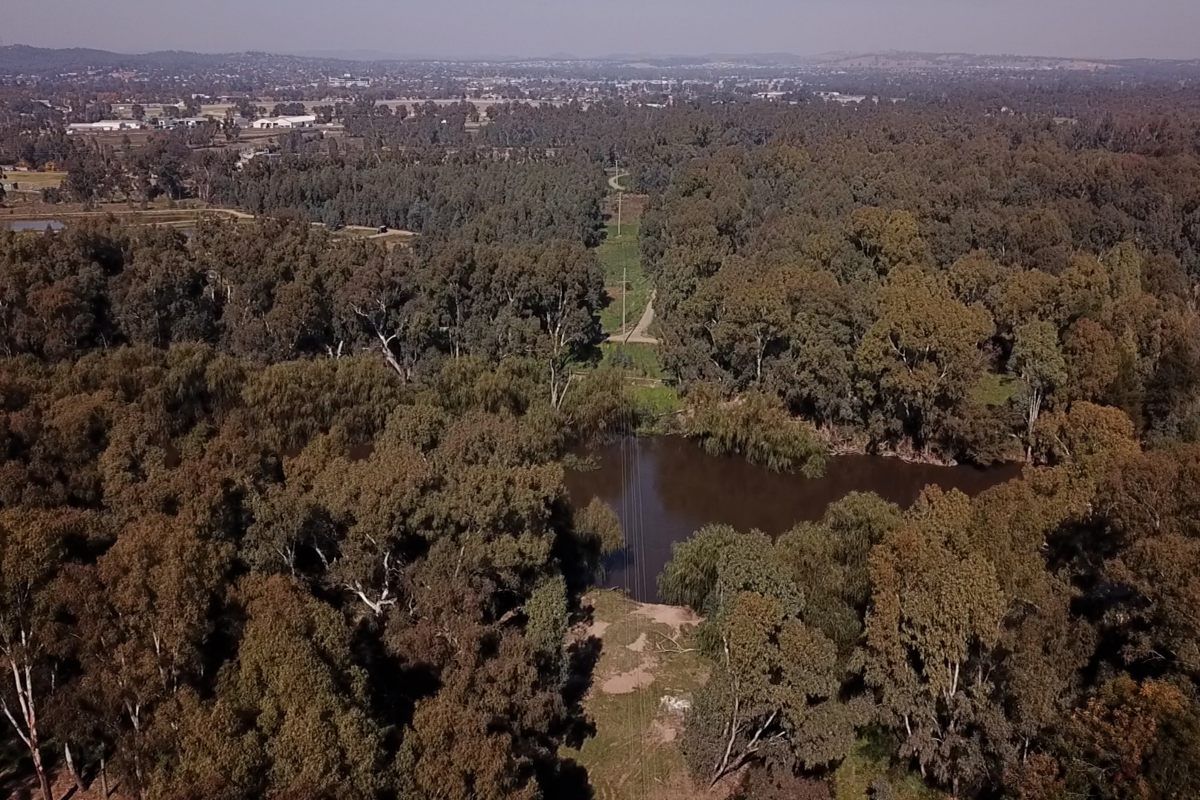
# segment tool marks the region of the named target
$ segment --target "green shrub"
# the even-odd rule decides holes
[[[801,472],[808,477],[817,477],[824,472],[826,450],[808,426],[792,418],[778,400],[760,393],[751,393],[730,404],[702,400],[686,427],[687,436],[699,439],[705,450],[714,455],[738,454],[753,463],[778,472]]]

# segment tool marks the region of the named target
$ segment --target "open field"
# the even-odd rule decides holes
[[[651,421],[645,424],[644,430],[651,432],[662,432],[670,430],[670,425],[665,420],[683,409],[683,402],[677,389],[673,386],[661,385],[645,385],[635,384],[630,389],[638,414],[642,417]]]
[[[656,346],[636,343],[606,342],[600,345],[602,366],[623,370],[627,378],[629,390],[633,398],[640,416],[648,422],[650,429],[657,429],[659,421],[684,407],[677,388],[664,382],[665,374],[660,363]]]
[[[629,387],[639,414],[651,430],[657,430],[664,419],[681,410],[684,406],[678,388],[665,382],[667,376],[660,363],[659,352],[656,346],[634,342],[626,343],[609,341],[601,344],[601,365],[623,370],[628,377]]]
[[[229,110],[235,108],[234,104],[230,103],[216,103],[214,104],[201,104],[200,111],[200,116],[211,116],[219,119],[224,118]]]
[[[72,138],[78,138],[88,142],[110,147],[122,147],[127,142],[132,147],[140,147],[145,146],[152,136],[159,132],[152,129],[100,132],[88,132],[73,134]]]
[[[381,233],[376,228],[365,226],[346,226],[334,232],[335,237],[365,239],[382,243],[389,248],[410,242],[417,235],[411,231],[390,229]],[[316,226],[321,226],[321,223],[311,223]]]
[[[0,223],[10,219],[56,221],[66,224],[92,219],[101,219],[111,216],[123,222],[177,226],[182,225],[193,225],[199,220],[206,217],[223,217],[244,220],[254,220],[254,215],[232,209],[199,207],[195,208],[180,207],[174,208],[163,207],[133,208],[124,203],[104,204],[95,210],[84,210],[69,206],[62,207],[41,205],[35,210],[17,207],[0,210]]]
[[[319,135],[326,137],[343,137],[345,133],[342,125],[326,125],[318,127],[299,129],[258,129],[247,127],[240,130],[237,141],[227,142],[220,134],[213,143],[213,147],[238,149],[238,145],[253,144],[262,145],[278,141],[283,136],[292,132],[297,132],[307,137]],[[145,146],[153,137],[163,135],[163,130],[149,128],[138,130],[95,132],[85,132],[72,135],[76,138],[108,147],[124,147],[127,142],[130,147],[137,148]]]
[[[40,191],[47,188],[56,188],[60,187],[67,174],[65,171],[13,171],[5,173],[4,181],[15,185],[15,191]]]
[[[976,401],[985,406],[1003,406],[1016,394],[1020,387],[1017,380],[1009,376],[986,371],[980,378],[973,390],[972,395]]]
[[[590,627],[576,632],[581,638],[596,637],[602,645],[590,692],[583,704],[597,731],[579,747],[563,753],[587,768],[597,800],[619,800],[649,798],[660,800],[705,800],[725,795],[696,786],[688,776],[679,747],[684,712],[693,693],[706,679],[706,667],[698,652],[686,652],[699,619],[683,608],[635,603],[616,591],[597,591],[589,596],[593,614]]]

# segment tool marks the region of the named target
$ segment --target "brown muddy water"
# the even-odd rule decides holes
[[[670,557],[672,544],[683,540],[708,523],[726,523],[742,531],[758,529],[774,537],[800,522],[820,519],[828,505],[855,491],[870,491],[903,507],[909,507],[928,484],[958,490],[972,496],[1019,475],[1019,464],[985,468],[920,464],[882,456],[852,455],[830,457],[824,476],[812,480],[797,474],[778,474],[734,456],[713,457],[693,441],[678,437],[629,438],[586,453],[599,468],[567,472],[566,483],[571,502],[579,508],[598,497],[618,513],[628,546],[607,564],[606,587],[624,590],[637,601],[658,603],[657,578]]]

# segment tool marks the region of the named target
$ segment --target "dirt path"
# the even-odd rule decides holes
[[[256,218],[254,214],[232,209],[224,208],[199,209],[201,211],[227,215],[236,219],[247,220],[252,220]]]
[[[619,183],[621,179],[628,176],[629,172],[619,171],[608,179],[608,185],[613,191],[622,192],[628,191],[626,188]]]
[[[43,210],[24,212],[18,207],[9,208],[5,216],[33,220],[55,220],[66,221],[84,219],[104,218],[111,215],[120,219],[180,221],[187,218],[197,218],[204,215],[225,216],[241,220],[254,220],[256,215],[234,209],[217,208],[131,209],[125,204],[115,204],[89,211],[77,210]]]
[[[658,345],[660,341],[649,335],[648,331],[654,320],[655,316],[653,306],[656,292],[652,291],[645,308],[637,324],[631,331],[624,333],[619,332],[608,337],[609,342],[626,344],[631,343],[637,344]]]
[[[197,207],[130,209],[124,204],[115,203],[95,210],[64,210],[48,209],[22,213],[19,207],[7,209],[7,213],[0,217],[1,223],[5,218],[38,221],[42,220],[67,222],[90,219],[101,219],[112,216],[123,222],[175,226],[192,226],[203,218],[221,217],[241,221],[252,221],[260,218],[255,214],[235,209],[222,207]],[[331,233],[345,237],[352,237],[383,242],[390,245],[408,240],[416,236],[415,232],[399,229],[388,229],[382,232],[375,226],[347,225]],[[322,222],[311,222],[314,228],[326,228]]]

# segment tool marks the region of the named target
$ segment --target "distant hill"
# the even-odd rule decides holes
[[[963,53],[930,53],[891,51],[887,52],[862,54],[836,53],[814,57],[810,62],[833,68],[900,70],[939,70],[990,69],[1099,71],[1118,67],[1120,63],[1112,60],[1070,58],[1047,56],[998,55],[983,55]]]
[[[929,71],[994,70],[1037,71],[1051,70],[1093,72],[1130,68],[1144,69],[1161,68],[1200,68],[1200,60],[1182,61],[1147,59],[1094,59],[1070,57],[955,53],[931,53],[902,51],[852,52],[840,51],[807,56],[784,53],[740,54],[732,53],[716,53],[692,56],[656,56],[644,54],[621,54],[602,59],[622,63],[634,62],[662,67],[691,67],[721,64],[739,64],[753,66],[803,67],[836,70]]]
[[[333,60],[360,62],[386,62],[400,60],[402,57],[392,52],[369,49],[357,49],[339,50],[334,49],[330,50],[297,51],[294,55],[298,57],[316,59],[324,61]]]
[[[172,51],[166,51],[138,54],[125,54],[96,49],[80,48],[55,49],[34,47],[26,45],[0,46],[0,68],[10,72],[23,70],[36,71],[81,69],[92,67],[126,67],[171,64],[184,64],[209,65],[228,60],[228,56]]]
[[[7,73],[32,72],[61,72],[97,68],[206,68],[222,65],[255,63],[276,65],[287,62],[315,64],[344,63],[342,59],[270,54],[259,52],[227,53],[216,54],[185,51],[158,51],[136,54],[129,54],[89,48],[42,48],[19,44],[0,47],[0,71]]]

